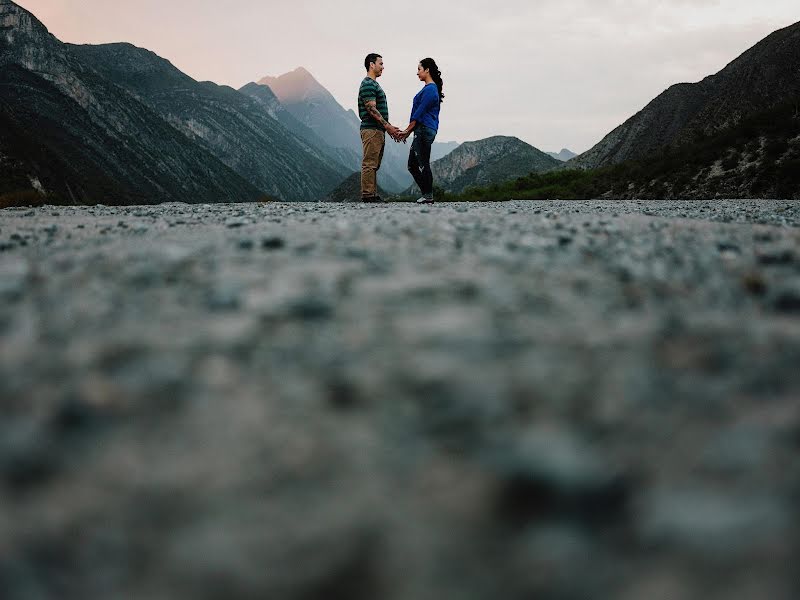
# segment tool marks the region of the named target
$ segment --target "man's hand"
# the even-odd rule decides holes
[[[393,139],[398,142],[400,141],[399,137],[401,136],[402,132],[400,129],[390,124],[387,124],[386,130]]]

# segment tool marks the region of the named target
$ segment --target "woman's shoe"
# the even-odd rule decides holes
[[[433,198],[429,198],[421,197],[415,202],[418,204],[433,204],[434,202]]]

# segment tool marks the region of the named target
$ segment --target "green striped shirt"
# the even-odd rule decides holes
[[[383,126],[368,113],[366,106],[367,102],[375,100],[377,109],[385,121],[389,122],[389,114],[386,96],[381,86],[376,81],[369,77],[366,77],[361,84],[359,92],[358,101],[359,115],[361,119],[361,129],[371,129],[384,130]]]

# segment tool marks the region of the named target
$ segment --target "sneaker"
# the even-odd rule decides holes
[[[418,204],[433,204],[434,202],[433,198],[420,197],[416,202]]]
[[[374,196],[370,196],[362,197],[362,203],[381,203],[385,202],[380,196],[376,195]]]

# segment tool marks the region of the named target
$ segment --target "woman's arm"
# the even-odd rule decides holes
[[[403,141],[407,140],[410,135],[414,130],[416,128],[417,122],[416,120],[412,120],[411,122],[405,130],[401,132],[400,137]]]
[[[439,100],[438,88],[435,86],[427,86],[424,90],[418,106],[411,116],[411,120],[417,122],[421,120],[424,115],[432,110],[438,104]]]

